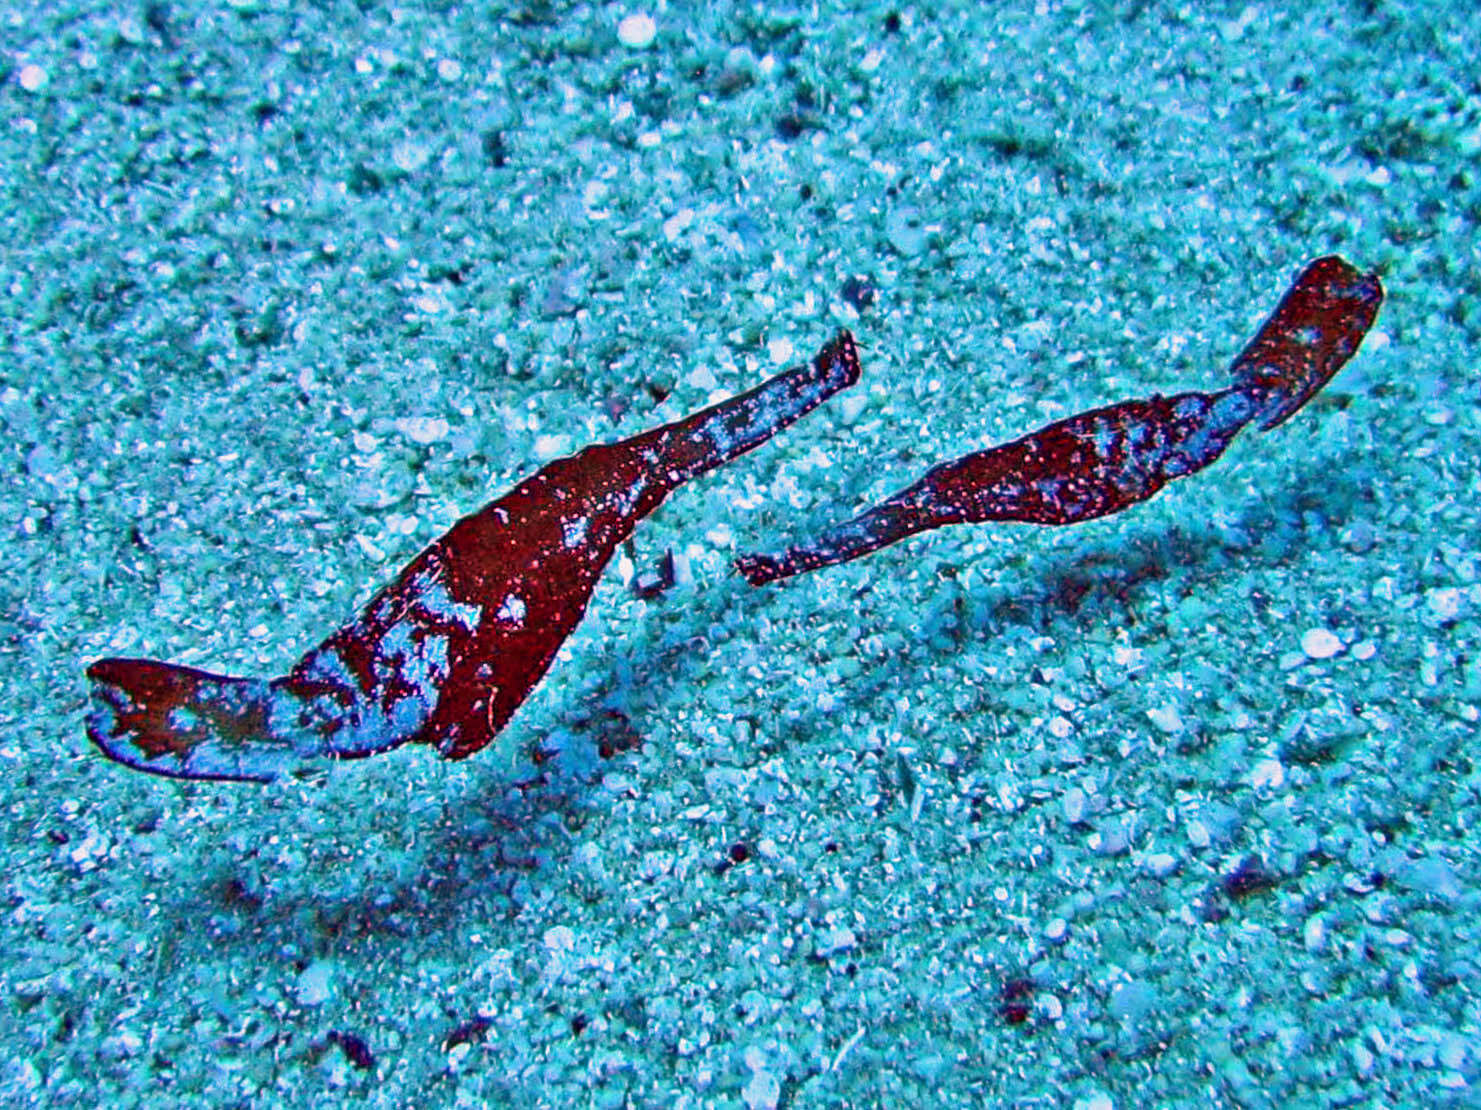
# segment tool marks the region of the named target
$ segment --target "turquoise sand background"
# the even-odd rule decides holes
[[[1477,1105],[1481,688],[1477,378],[1481,18],[1470,3],[1128,4],[654,5],[651,44],[621,42],[622,4],[320,5],[12,5],[0,30],[3,498],[0,658],[4,868],[0,939],[0,1101],[6,1105],[313,1106],[1454,1106]],[[425,542],[553,455],[669,420],[810,354],[841,325],[859,335],[865,381],[773,442],[677,496],[650,521],[500,748],[455,765],[409,750],[275,788],[167,782],[105,763],[83,738],[84,664],[103,654],[145,654],[239,673],[276,674],[341,622]],[[1224,369],[1305,260],[1332,251],[1382,272],[1390,298],[1360,354],[1313,404],[1272,435],[1246,434],[1219,464],[1124,515],[1065,530],[979,526],[933,533],[860,562],[757,591],[728,573],[731,554],[800,536],[954,456],[1116,399],[1222,385]],[[548,786],[518,790],[520,755],[537,741],[566,755]],[[673,551],[677,586],[646,602],[623,583]]]

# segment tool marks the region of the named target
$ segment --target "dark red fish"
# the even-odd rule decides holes
[[[93,703],[87,724],[89,737],[107,756],[144,771],[195,779],[270,780],[318,757],[356,759],[411,742],[434,744],[445,757],[462,758],[489,744],[543,676],[561,644],[579,623],[600,574],[621,542],[675,487],[759,445],[859,377],[853,338],[846,330],[821,349],[810,365],[793,367],[755,389],[670,425],[553,462],[447,532],[424,551],[368,603],[357,619],[308,653],[286,676],[271,680],[229,677],[146,659],[102,659],[88,668]]]
[[[940,464],[917,481],[863,513],[779,554],[743,554],[735,567],[753,586],[856,558],[920,532],[954,523],[995,521],[1066,525],[1114,513],[1153,496],[1169,481],[1192,474],[1217,460],[1236,434],[1253,421],[1264,431],[1279,425],[1306,402],[1353,355],[1375,319],[1383,294],[1377,275],[1365,275],[1333,255],[1309,263],[1231,368],[1236,384],[1220,391],[1125,401],[1072,416],[1009,443]]]

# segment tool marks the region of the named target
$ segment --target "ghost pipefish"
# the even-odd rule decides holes
[[[269,781],[315,758],[361,758],[411,742],[433,744],[445,758],[463,758],[489,744],[544,675],[559,647],[580,621],[601,572],[620,543],[679,485],[759,445],[859,378],[860,368],[852,336],[844,330],[809,363],[791,368],[756,388],[683,419],[615,444],[592,446],[547,466],[451,529],[414,558],[351,622],[304,656],[286,676],[271,680],[224,676],[153,660],[107,658],[87,668],[93,691],[87,734],[107,756],[137,769],[180,778]]]
[[[917,533],[954,523],[998,521],[1067,525],[1118,512],[1155,494],[1170,480],[1192,474],[1218,459],[1235,435],[1251,422],[1268,431],[1286,420],[1325,384],[1355,352],[1374,320],[1384,295],[1377,275],[1364,275],[1340,258],[1328,255],[1307,265],[1230,369],[1234,385],[1211,393],[1194,392],[1125,401],[1072,416],[1011,442],[935,466],[918,481],[851,519],[826,529],[812,541],[775,554],[745,554],[735,560],[736,569],[754,586],[860,557]]]

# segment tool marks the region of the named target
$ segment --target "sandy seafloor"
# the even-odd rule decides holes
[[[0,30],[3,505],[0,709],[4,867],[0,930],[0,1102],[7,1106],[1081,1107],[1481,1105],[1480,778],[1472,753],[1481,703],[1478,366],[1481,196],[1481,18],[1465,3],[1158,4],[655,5],[652,44],[623,45],[621,4],[305,5],[11,5]],[[170,782],[107,763],[85,741],[83,666],[102,654],[146,654],[235,673],[280,674],[438,533],[553,455],[669,420],[807,355],[842,325],[859,336],[865,381],[761,449],[675,495],[607,574],[585,622],[495,749],[458,764],[417,748],[275,787]],[[1390,298],[1362,351],[1321,396],[1275,433],[1247,433],[1218,464],[1123,515],[1069,529],[976,525],[926,535],[860,562],[755,591],[727,571],[731,555],[804,534],[915,478],[925,466],[1111,400],[1224,384],[1223,370],[1305,260],[1332,251],[1382,273]],[[538,741],[566,752],[555,781],[520,790],[521,754]],[[652,602],[625,586],[672,550],[679,582]],[[593,762],[600,743],[637,749]]]

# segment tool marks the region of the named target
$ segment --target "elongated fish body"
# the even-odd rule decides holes
[[[759,445],[859,377],[854,339],[843,331],[808,364],[791,368],[755,389],[684,419],[615,444],[593,447],[553,462],[450,530],[413,559],[351,622],[304,656],[285,677],[269,680],[223,676],[152,660],[104,658],[88,668],[93,704],[87,723],[89,737],[107,756],[141,770],[183,778],[269,781],[320,757],[356,759],[411,742],[434,744],[446,758],[464,758],[488,744],[528,696],[584,613],[597,581],[620,543],[679,485]]]
[[[1014,441],[940,464],[915,482],[854,518],[828,528],[812,540],[776,554],[744,554],[736,560],[737,569],[753,586],[857,558],[919,532],[955,523],[998,521],[1067,525],[1118,512],[1155,494],[1171,480],[1192,474],[1218,459],[1235,436],[1252,422],[1267,431],[1288,419],[1353,355],[1375,319],[1383,296],[1377,275],[1364,275],[1341,259],[1330,255],[1308,264],[1230,369],[1235,384],[1221,391],[1129,400],[1066,418]]]

